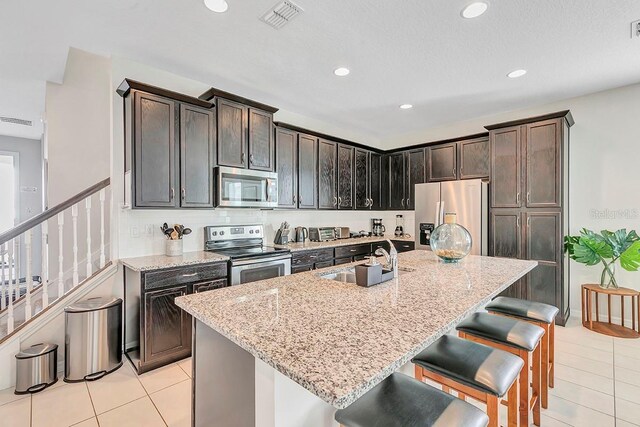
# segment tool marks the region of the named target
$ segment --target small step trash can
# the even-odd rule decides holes
[[[54,344],[39,343],[32,346],[16,354],[16,381],[15,394],[19,395],[38,392],[57,382],[57,353],[58,345]]]
[[[122,365],[122,300],[118,298],[109,298],[97,297],[77,302],[65,308],[65,382],[72,382],[97,380],[105,375],[114,371]]]

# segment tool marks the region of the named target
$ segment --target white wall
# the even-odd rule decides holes
[[[45,103],[47,126],[48,185],[49,206],[54,206],[92,185],[108,177],[111,170],[110,158],[111,146],[111,72],[110,59],[71,48],[68,55],[63,84],[47,82]]]
[[[638,139],[640,135],[640,84],[636,84],[554,103],[453,124],[415,134],[402,136],[386,143],[399,146],[443,139],[482,132],[486,125],[568,109],[572,112],[576,124],[571,128],[570,157],[570,232],[575,235],[584,227],[598,231],[604,229],[615,230],[621,228],[640,230],[640,189],[637,176],[638,160]],[[572,261],[570,265],[571,279],[571,305],[573,314],[579,313],[581,306],[579,289],[582,283],[599,283],[600,267],[587,267]],[[617,275],[621,286],[640,289],[640,273],[630,273],[617,267]]]

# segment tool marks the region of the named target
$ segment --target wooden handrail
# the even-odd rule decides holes
[[[5,232],[0,235],[0,245],[1,245],[22,234],[32,228],[53,217],[59,213],[110,185],[110,178],[107,178],[82,191],[63,202],[50,209],[48,209],[24,222]]]

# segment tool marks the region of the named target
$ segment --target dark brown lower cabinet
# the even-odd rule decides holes
[[[342,258],[336,258],[334,262],[334,265],[338,265],[347,264],[353,262],[353,261],[352,257],[344,257]]]
[[[191,355],[191,317],[174,303],[175,298],[188,294],[188,286],[181,286],[151,291],[144,294],[144,305],[145,323],[148,327],[144,329],[145,351],[144,357],[147,362],[167,357],[183,358]]]
[[[549,286],[549,284],[560,283],[562,266],[562,246],[561,213],[550,211],[543,212],[539,211],[529,211],[524,214],[525,218],[526,248],[525,246],[526,259],[538,261],[538,266],[526,276],[526,297],[532,300],[553,305],[558,307],[562,307],[563,289],[557,290],[555,286]]]
[[[140,374],[187,357],[191,355],[191,341],[192,317],[175,304],[175,298],[192,293],[204,292],[228,286],[226,262],[219,262],[174,268],[143,271],[134,271],[128,267],[124,267],[124,285],[125,351],[138,373]]]
[[[392,242],[398,253],[406,252],[410,251],[415,250],[415,243],[411,241],[396,240],[392,240]]]

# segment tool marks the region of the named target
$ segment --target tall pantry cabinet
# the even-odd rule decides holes
[[[557,324],[564,325],[569,315],[569,279],[568,260],[563,251],[563,236],[569,232],[569,172],[568,168],[569,152],[569,128],[575,123],[569,111],[562,112],[489,126],[491,151],[490,230],[489,254],[493,256],[533,260],[538,261],[538,266],[506,291],[504,295],[554,305],[560,309],[557,319]]]

